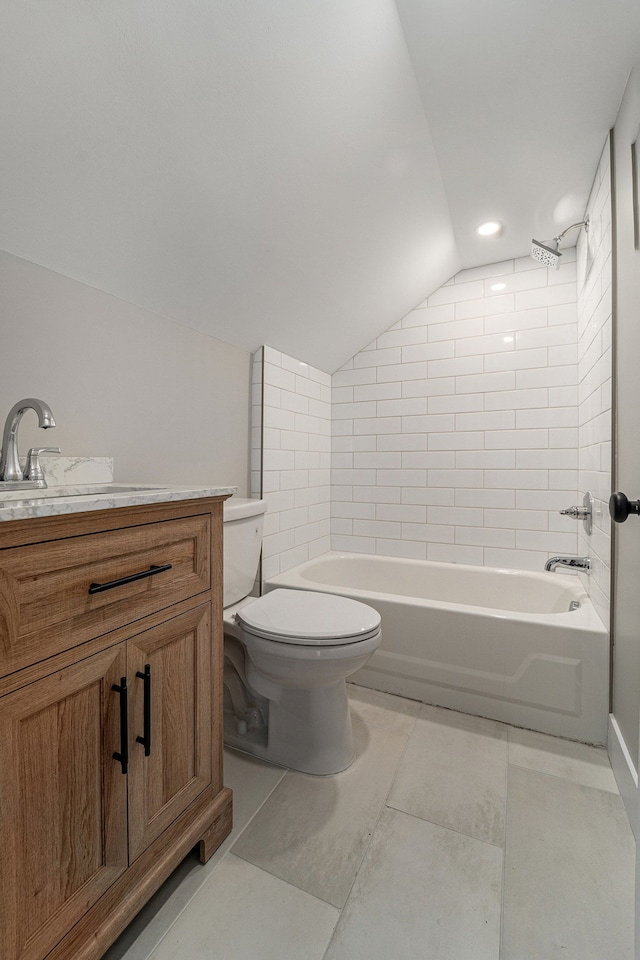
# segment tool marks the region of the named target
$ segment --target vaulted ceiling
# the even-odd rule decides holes
[[[265,343],[331,372],[462,267],[527,254],[531,236],[550,237],[582,215],[601,149],[617,112],[629,71],[640,58],[640,4],[633,0],[374,0],[136,0],[112,0],[108,4],[23,0],[0,7],[0,248],[250,351]],[[504,223],[502,236],[480,242],[473,228],[489,216]]]

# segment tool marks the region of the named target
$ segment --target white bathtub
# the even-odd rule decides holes
[[[504,570],[472,566],[330,552],[268,580],[265,590],[285,587],[334,593],[360,600],[376,608],[382,616],[382,645],[366,666],[350,678],[361,685],[548,733],[591,743],[607,742],[609,637],[577,576]]]

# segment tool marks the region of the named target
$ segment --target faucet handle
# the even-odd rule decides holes
[[[27,461],[24,476],[24,480],[44,481],[44,474],[39,459],[40,454],[45,453],[61,453],[60,447],[37,447],[29,449],[27,457]]]
[[[592,534],[593,522],[593,498],[590,492],[584,494],[582,506],[571,506],[559,511],[560,515],[569,516],[577,520],[582,519],[584,528],[587,535]]]
[[[558,512],[562,515],[570,516],[574,518],[579,519],[583,518],[588,515],[588,511],[583,507],[576,506],[572,506],[561,510]]]

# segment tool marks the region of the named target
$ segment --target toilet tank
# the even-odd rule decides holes
[[[224,530],[223,569],[223,606],[225,607],[238,602],[251,593],[257,575],[262,543],[263,522],[267,504],[264,500],[238,498],[234,496],[224,502],[223,508]]]

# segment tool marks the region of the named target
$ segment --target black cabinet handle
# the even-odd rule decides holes
[[[609,510],[611,518],[618,523],[624,522],[630,514],[640,515],[640,501],[630,501],[623,492],[614,492],[609,499]]]
[[[136,741],[144,746],[144,755],[149,756],[151,752],[151,671],[150,664],[145,664],[144,672],[136,671],[136,677],[143,680],[144,685],[143,692],[143,736],[137,736]]]
[[[105,583],[91,583],[88,590],[88,594],[94,594],[108,590],[146,578],[150,577],[173,568],[171,563],[161,565],[151,565],[148,570]]]
[[[128,768],[128,703],[127,680],[123,675],[119,684],[113,684],[111,689],[119,694],[120,700],[120,752],[113,752],[113,758],[121,763],[122,773],[126,775]]]

